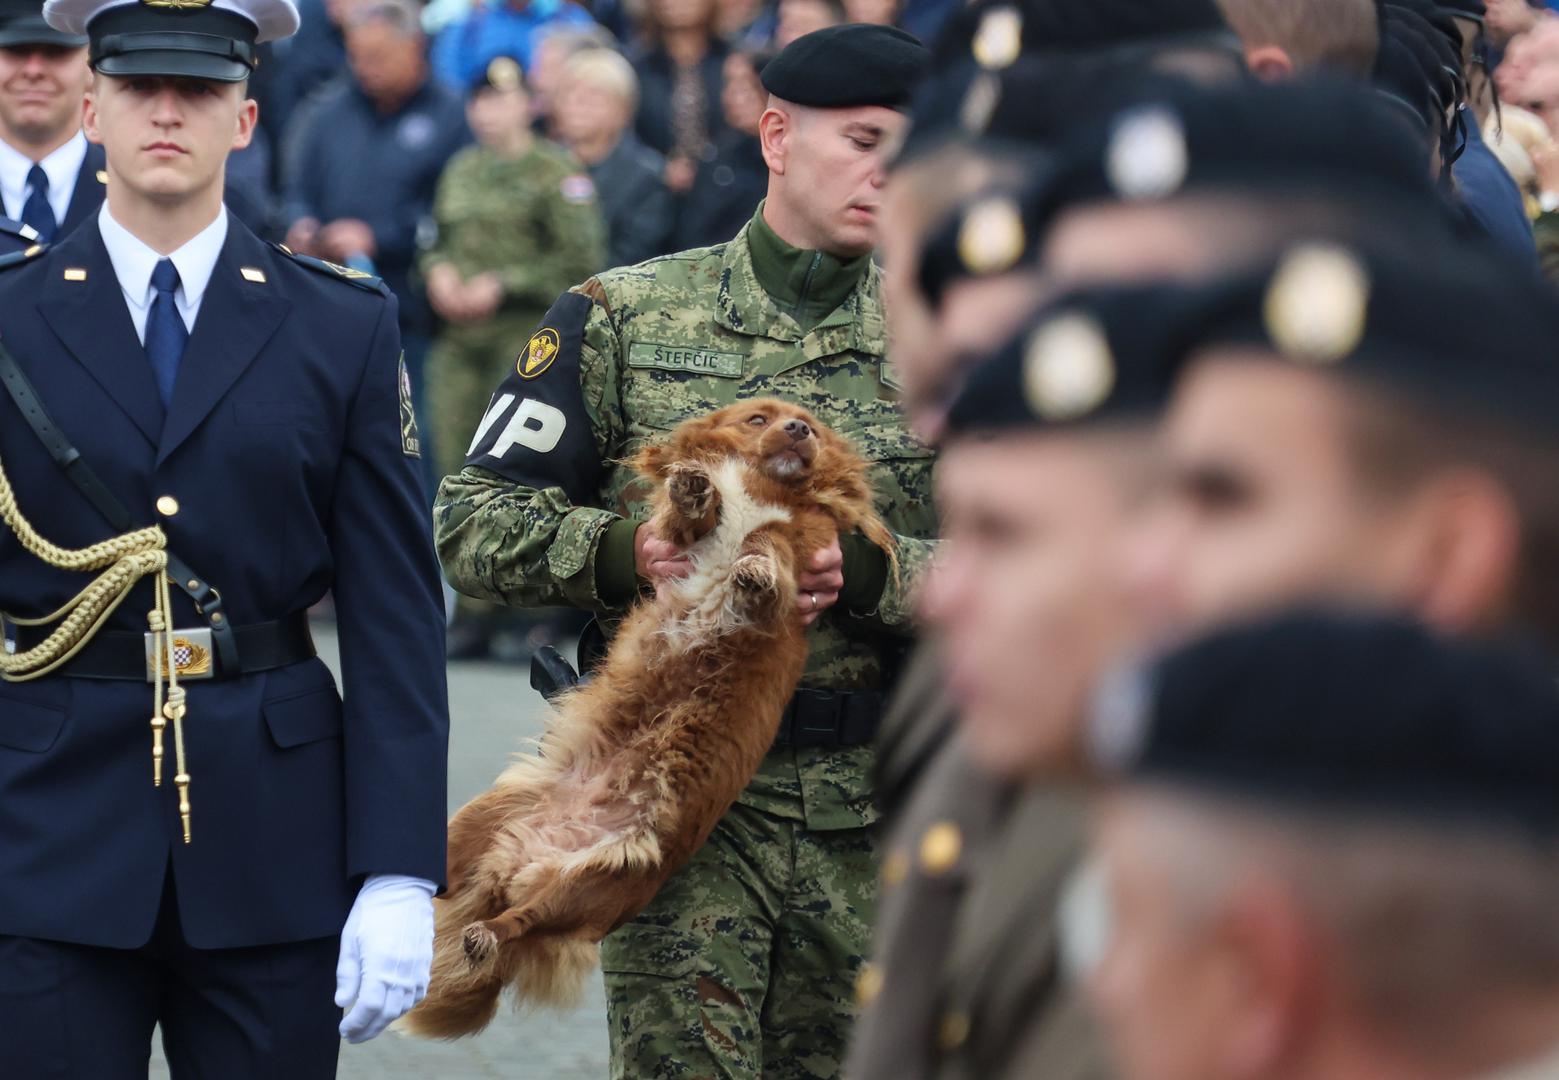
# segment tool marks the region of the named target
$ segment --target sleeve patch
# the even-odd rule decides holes
[[[584,329],[594,303],[588,296],[571,292],[560,296],[517,358],[513,369],[494,394],[468,450],[466,464],[497,472],[512,481],[537,489],[562,488],[574,505],[586,505],[596,498],[602,468],[580,382]]]
[[[592,179],[585,173],[574,173],[564,178],[560,185],[560,192],[565,201],[574,204],[587,204],[593,202],[596,197],[596,189]]]
[[[402,447],[404,456],[421,459],[420,435],[417,425],[412,395],[412,389],[403,351],[398,364],[398,393],[400,426]]]

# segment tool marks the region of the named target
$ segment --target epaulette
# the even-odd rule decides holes
[[[35,242],[39,241],[39,233],[32,227],[14,219],[0,217],[0,233],[26,241]]]
[[[24,264],[43,254],[48,249],[48,245],[42,244],[34,244],[26,249],[5,254],[0,256],[0,271],[7,270]]]
[[[381,278],[363,271],[315,257],[298,253],[280,244],[272,244],[276,249],[297,263],[317,272],[367,291],[376,292],[386,296],[390,296],[390,291]]]

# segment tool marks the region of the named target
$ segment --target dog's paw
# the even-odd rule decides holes
[[[739,601],[744,609],[751,614],[766,613],[778,607],[781,595],[779,567],[771,556],[763,554],[747,554],[738,558],[733,565],[731,579]]]
[[[495,956],[498,946],[497,935],[483,923],[475,923],[468,926],[463,933],[462,945],[469,964],[474,968],[486,967]]]
[[[710,510],[714,497],[714,489],[708,473],[700,466],[687,463],[676,463],[670,467],[667,483],[668,496],[674,509],[690,518],[702,518]]]

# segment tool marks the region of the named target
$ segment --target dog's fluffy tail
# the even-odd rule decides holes
[[[492,963],[474,969],[461,946],[460,934],[451,942],[437,942],[428,995],[400,1024],[407,1033],[426,1038],[452,1039],[479,1032],[493,1020],[504,988],[513,989],[517,1007],[532,1005],[563,1009],[576,1007],[582,997],[585,979],[598,963],[598,946],[592,941],[555,935],[519,939],[501,945]]]

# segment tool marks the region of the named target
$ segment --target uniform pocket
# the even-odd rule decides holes
[[[275,744],[283,750],[330,738],[339,738],[343,732],[342,704],[333,687],[307,691],[287,697],[265,702],[262,707],[265,721]]]
[[[54,746],[64,726],[66,711],[61,708],[9,699],[0,699],[0,747],[31,753],[45,753]]]
[[[602,942],[600,963],[603,973],[678,978],[692,974],[699,964],[699,941],[691,934],[670,928],[629,923],[610,934]]]

